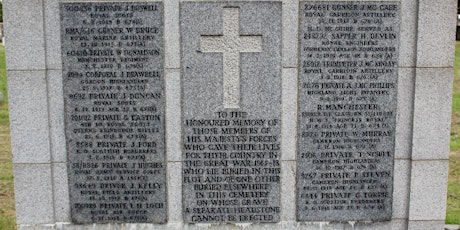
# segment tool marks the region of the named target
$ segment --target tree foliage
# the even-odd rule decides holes
[[[3,22],[3,14],[2,7],[2,3],[0,0],[0,22]]]

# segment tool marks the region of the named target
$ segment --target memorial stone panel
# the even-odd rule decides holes
[[[280,170],[281,68],[281,2],[228,2],[224,3],[182,2],[180,6],[182,62],[183,162],[183,203],[184,221],[190,223],[229,222],[278,222],[280,218]]]
[[[299,79],[299,129],[297,185],[297,220],[304,221],[390,220],[392,212],[393,172],[397,82],[398,72],[398,48],[400,7],[398,2],[309,2],[303,1],[300,5],[300,28],[299,41],[300,46]]]
[[[164,76],[163,19],[163,7],[161,2],[142,3],[138,2],[87,2],[85,3],[61,3],[63,71],[65,106],[66,136],[68,156],[68,171],[72,221],[79,223],[136,222],[148,222],[163,223],[167,220],[166,203],[164,125]]]

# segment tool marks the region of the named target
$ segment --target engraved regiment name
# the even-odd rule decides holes
[[[281,165],[280,161],[281,55],[280,45],[281,37],[281,6],[280,2],[234,3],[202,3],[182,2],[181,7],[182,54],[183,120],[183,203],[184,221],[189,223],[212,222],[278,222],[280,218],[280,179]],[[262,24],[269,25],[261,27],[253,26]]]
[[[61,3],[62,31],[63,78],[65,98],[65,114],[69,180],[72,220],[79,223],[134,222],[153,222],[160,223],[166,221],[166,186],[165,182],[163,62],[164,58],[162,4],[158,2],[144,3],[111,3]]]
[[[381,220],[391,220],[393,181],[393,171],[398,65],[399,2],[327,2],[301,2],[300,22],[299,113],[297,188],[297,218],[301,221]]]

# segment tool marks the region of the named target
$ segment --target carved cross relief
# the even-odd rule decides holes
[[[223,8],[223,35],[201,35],[201,52],[219,52],[223,53],[223,91],[224,95],[223,102],[224,108],[240,108],[240,52],[262,52],[262,35],[241,36],[239,33],[239,8]]]

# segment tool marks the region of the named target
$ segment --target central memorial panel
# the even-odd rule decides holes
[[[191,223],[229,222],[278,222],[280,218],[280,180],[281,78],[281,2],[236,2],[226,3],[182,2],[180,7],[182,46],[182,85],[183,177],[183,203],[184,221]]]

